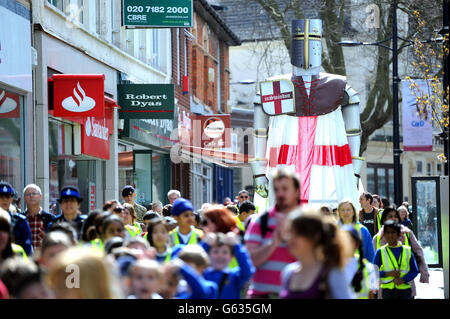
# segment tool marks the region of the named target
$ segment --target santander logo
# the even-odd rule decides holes
[[[88,117],[85,123],[85,132],[87,136],[90,136],[98,138],[107,141],[108,139],[108,133],[109,129],[105,125],[105,123],[102,124],[101,122],[95,122],[94,118]]]
[[[73,95],[68,97],[62,101],[63,108],[69,111],[74,112],[85,112],[90,110],[94,108],[96,104],[95,100],[87,96],[85,92],[78,81],[76,86],[73,90]]]
[[[17,102],[15,100],[8,97],[6,97],[6,92],[4,91],[0,91],[0,114],[4,113],[8,113],[16,109],[18,105],[17,106]]]

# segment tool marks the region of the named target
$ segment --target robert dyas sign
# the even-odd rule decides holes
[[[118,104],[120,105],[119,114],[119,119],[173,119],[174,107],[174,84],[118,84]]]

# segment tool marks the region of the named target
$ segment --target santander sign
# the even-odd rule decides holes
[[[18,105],[16,101],[6,95],[6,91],[0,91],[0,113],[5,114],[3,113],[8,113],[14,111],[17,107]]]
[[[106,127],[104,118],[102,124],[101,121],[95,122],[95,119],[93,118],[88,117],[85,123],[85,130],[86,136],[90,137],[90,136],[101,139],[107,141],[108,141],[108,136],[109,131],[108,127]]]
[[[62,107],[67,110],[73,112],[85,112],[90,110],[95,107],[96,103],[95,100],[87,96],[85,92],[78,81],[76,88],[73,89],[73,94],[62,101]]]
[[[105,78],[103,74],[56,74],[52,76],[53,82],[53,92],[54,116],[59,117],[95,117],[99,118],[105,116],[104,105],[104,80]]]

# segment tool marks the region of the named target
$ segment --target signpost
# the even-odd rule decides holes
[[[173,119],[174,113],[174,84],[118,84],[118,101],[121,108],[119,111],[119,119]]]
[[[151,0],[123,0],[122,17],[122,25],[128,28],[133,28],[140,27],[144,28],[151,27],[167,28],[174,27],[192,27],[193,7],[193,0],[167,0],[163,1]]]

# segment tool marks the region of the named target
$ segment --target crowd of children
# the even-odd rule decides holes
[[[326,205],[317,211],[299,206],[296,177],[282,172],[274,182],[274,187],[283,183],[288,186],[275,189],[277,205],[266,212],[258,212],[258,208],[251,202],[247,191],[240,191],[236,205],[229,200],[223,205],[209,203],[196,212],[191,202],[174,189],[167,195],[171,204],[164,206],[158,201],[146,212],[133,200],[134,188],[127,185],[122,192],[125,203],[114,200],[106,202],[102,211],[93,211],[86,215],[78,211],[82,200],[77,187],[67,186],[61,190],[59,201],[62,211],[60,215],[51,217],[38,206],[33,207],[35,214],[30,217],[30,209],[20,212],[12,206],[13,188],[8,183],[0,182],[0,298],[86,298],[101,299],[118,298],[141,299],[210,299],[269,298],[402,299],[415,296],[414,278],[420,273],[420,282],[428,282],[428,269],[420,246],[411,230],[400,223],[407,218],[408,207],[387,206],[375,212],[374,219],[378,226],[373,237],[362,221],[351,200],[341,200],[336,212]],[[24,190],[25,198],[42,196],[38,185],[28,185]]]

